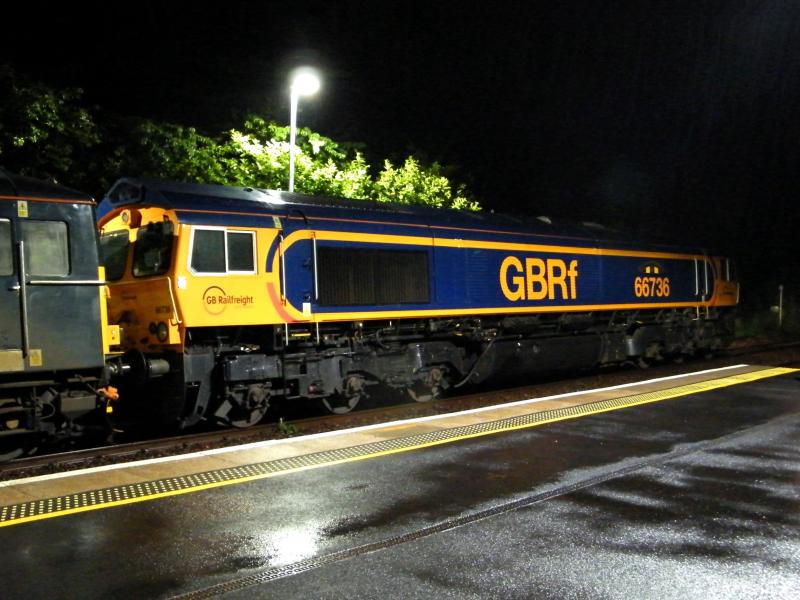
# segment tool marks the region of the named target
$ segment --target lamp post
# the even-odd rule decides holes
[[[290,88],[290,149],[289,172],[289,183],[288,192],[294,192],[294,181],[296,148],[295,144],[296,138],[296,131],[297,109],[299,97],[312,95],[317,92],[320,86],[320,80],[311,68],[301,68],[294,72]]]

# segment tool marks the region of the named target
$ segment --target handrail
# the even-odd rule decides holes
[[[100,286],[105,285],[109,282],[101,280],[29,280],[26,285],[45,285],[62,286],[71,285],[94,286]]]
[[[279,239],[280,239],[279,245],[281,273],[281,295],[282,303],[285,305],[287,301],[286,276],[285,260],[284,237],[281,232]]]
[[[25,259],[24,241],[18,241],[19,271],[20,306],[21,313],[23,357],[27,358],[30,353],[29,326],[28,319],[27,292],[27,277]]]
[[[168,289],[172,305],[174,319],[177,324],[182,324],[182,321],[178,313],[177,305],[175,299],[172,287],[172,280],[168,275],[166,278],[168,286]]]
[[[313,264],[314,286],[314,301],[317,302],[319,298],[318,288],[317,247],[317,243],[316,232],[312,232],[313,258]]]

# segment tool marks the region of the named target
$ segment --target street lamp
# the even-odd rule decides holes
[[[290,90],[290,149],[289,172],[289,192],[294,192],[294,180],[296,145],[295,147],[296,133],[297,108],[299,97],[312,95],[317,92],[320,86],[320,82],[318,77],[312,69],[308,68],[302,68],[295,71],[293,75]]]

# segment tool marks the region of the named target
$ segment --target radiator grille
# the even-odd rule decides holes
[[[424,251],[413,251],[370,249],[349,249],[329,247],[318,248],[319,304],[331,306],[366,305],[421,304],[430,302],[429,287],[428,253]]]

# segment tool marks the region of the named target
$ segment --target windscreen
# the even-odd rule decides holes
[[[136,241],[134,245],[133,270],[133,276],[140,277],[158,275],[166,273],[170,267],[173,242],[173,227],[171,222],[165,221],[156,223],[151,223],[144,227],[139,229]]]
[[[100,238],[100,257],[101,263],[105,268],[107,280],[112,281],[119,280],[124,274],[127,258],[129,242],[129,235],[127,230],[121,230],[103,234]]]

